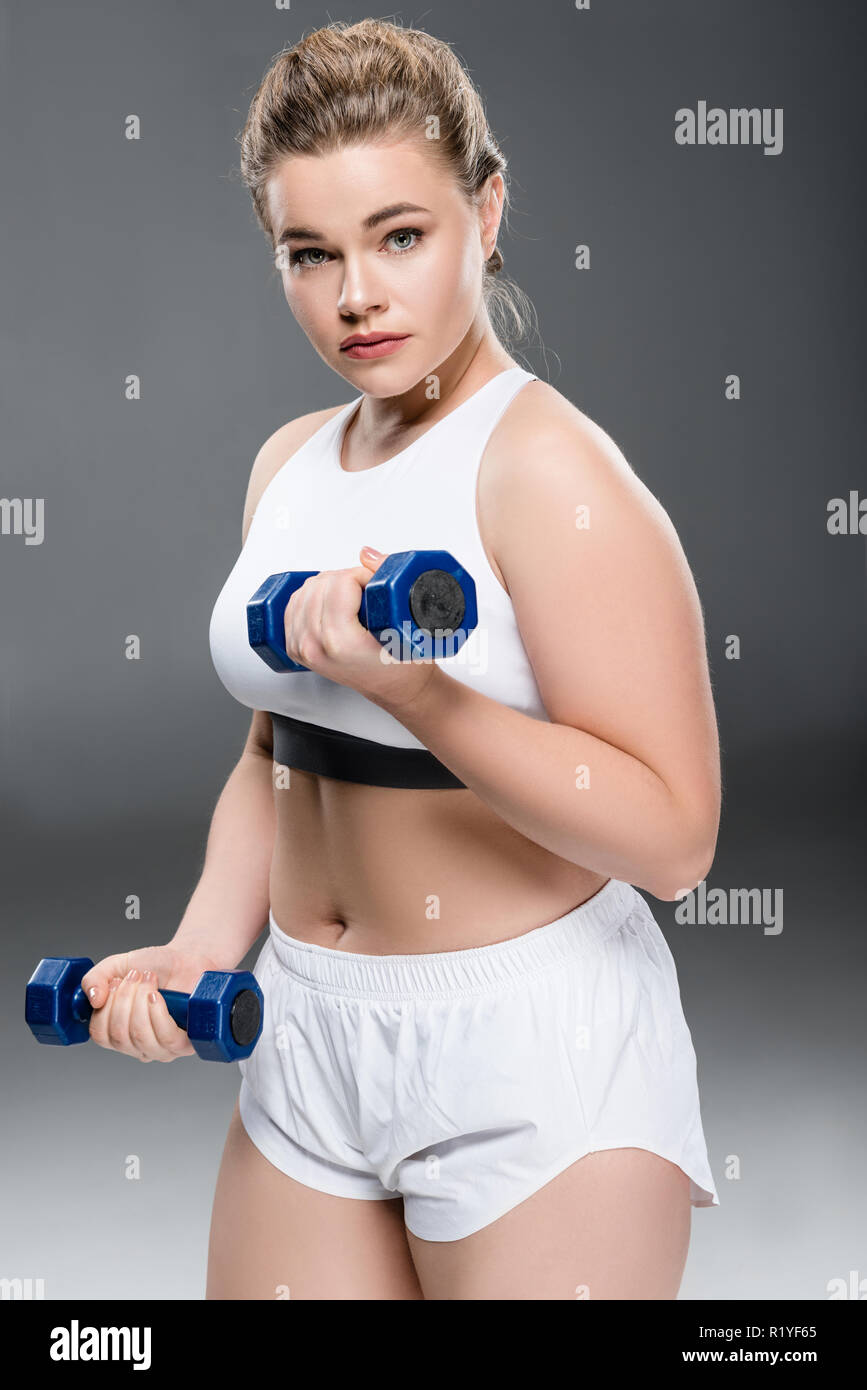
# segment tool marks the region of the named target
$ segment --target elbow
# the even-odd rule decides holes
[[[715,856],[717,835],[715,829],[711,837],[703,836],[697,844],[693,843],[678,855],[669,857],[665,867],[665,874],[660,877],[658,870],[653,876],[653,882],[648,882],[647,887],[654,897],[664,901],[678,901],[693,891],[709,872]]]

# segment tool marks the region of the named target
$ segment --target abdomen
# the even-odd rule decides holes
[[[410,953],[461,949],[507,939],[557,919],[599,890],[607,876],[575,866],[530,841],[497,816],[469,789],[408,790],[343,782],[291,769],[287,787],[275,787],[276,833],[271,875],[271,909],[278,926],[289,935],[316,944],[370,954]]]

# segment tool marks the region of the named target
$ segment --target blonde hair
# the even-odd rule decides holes
[[[489,127],[480,96],[460,61],[447,43],[415,28],[406,28],[384,20],[368,18],[350,25],[338,20],[309,34],[277,56],[259,84],[239,137],[242,179],[250,193],[257,218],[274,252],[276,248],[266,197],[267,181],[284,156],[321,154],[370,140],[414,138],[451,172],[468,201],[477,208],[479,191],[491,174],[501,173],[504,183],[504,220],[510,206],[506,160]],[[502,276],[503,254],[496,248],[484,266],[483,295],[495,334],[507,346],[522,340],[537,321],[533,304],[514,282]],[[435,129],[437,138],[426,138],[426,131]]]

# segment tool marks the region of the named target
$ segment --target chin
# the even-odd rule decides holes
[[[342,375],[359,390],[374,398],[398,396],[410,391],[425,377],[425,373],[417,369],[407,369],[406,364],[402,364],[399,373],[394,367],[390,370],[386,365],[387,359],[359,364],[363,369],[356,373],[351,370],[357,364],[351,359],[342,361],[340,369]],[[371,370],[371,366],[376,366],[377,370]]]

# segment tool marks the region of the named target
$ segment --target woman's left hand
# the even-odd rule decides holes
[[[357,691],[374,702],[396,709],[412,700],[422,691],[437,669],[435,663],[414,658],[404,661],[393,658],[386,647],[362,626],[358,616],[365,587],[386,556],[365,546],[360,552],[363,565],[340,570],[323,571],[307,579],[291,596],[284,613],[285,645],[289,657],[310,670]]]

